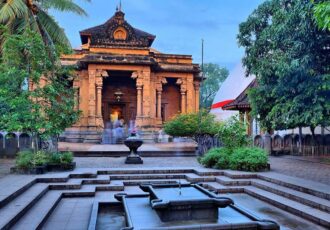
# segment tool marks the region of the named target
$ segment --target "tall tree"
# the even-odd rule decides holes
[[[218,91],[220,87],[222,82],[227,78],[229,73],[227,69],[219,66],[218,64],[210,63],[206,63],[203,68],[204,76],[207,79],[202,82],[201,93],[201,97],[200,107],[204,109],[210,109],[215,96]]]
[[[330,90],[329,65],[330,61],[329,50],[329,34],[317,28],[313,16],[313,10],[314,4],[309,0],[270,0],[263,3],[248,17],[247,21],[241,24],[238,38],[239,44],[245,48],[245,55],[243,62],[247,68],[247,72],[257,75],[258,87],[252,90],[249,95],[254,115],[260,115],[262,126],[267,129],[282,129],[309,126],[313,132],[316,125],[328,125],[330,121]]]
[[[5,35],[7,40],[3,48],[3,53],[0,64],[0,108],[6,108],[0,115],[0,130],[4,130],[10,132],[19,131],[31,133],[36,147],[36,137],[40,136],[47,137],[58,136],[65,128],[69,127],[79,119],[79,111],[74,110],[74,95],[75,91],[70,86],[70,82],[68,78],[71,74],[71,70],[60,67],[58,59],[53,60],[49,58],[44,44],[40,35],[28,30],[23,35]],[[26,80],[29,76],[30,90],[26,90]]]
[[[48,46],[53,47],[57,44],[61,45],[70,46],[70,44],[63,30],[49,13],[49,10],[55,10],[65,12],[72,12],[81,15],[87,15],[83,9],[72,0],[0,0],[0,23],[7,26],[8,31],[12,34],[22,34],[27,29],[35,32],[41,35],[45,44]],[[91,0],[84,0],[89,2]]]
[[[317,2],[315,6],[314,7],[314,16],[318,25],[321,29],[330,31],[330,1],[314,1]]]

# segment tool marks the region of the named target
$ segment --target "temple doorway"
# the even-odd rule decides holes
[[[102,143],[107,144],[121,144],[128,135],[131,130],[135,127],[136,112],[137,104],[137,98],[136,81],[131,78],[132,72],[124,71],[109,71],[108,73],[109,77],[103,79],[103,83],[102,98],[102,111],[103,119],[105,126],[102,138]]]

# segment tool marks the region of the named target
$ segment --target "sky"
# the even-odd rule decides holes
[[[244,49],[239,47],[236,39],[238,32],[240,23],[245,21],[251,12],[264,0],[122,0],[122,10],[125,14],[125,19],[134,27],[157,36],[152,47],[164,53],[183,54],[193,55],[194,63],[201,63],[201,40],[204,39],[204,59],[205,63],[216,63],[231,70],[235,65],[239,63],[244,54]],[[79,31],[98,25],[102,24],[111,17],[112,17],[120,0],[93,0],[89,3],[85,0],[76,0],[76,2],[84,8],[88,14],[87,18],[68,13],[50,12],[64,29],[73,47],[75,48],[81,46]]]

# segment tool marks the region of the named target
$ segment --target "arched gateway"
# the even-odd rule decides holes
[[[135,28],[125,21],[124,14],[121,10],[117,10],[114,16],[103,24],[80,32],[82,44],[81,49],[70,55],[65,55],[61,59],[63,65],[73,65],[78,67],[73,85],[77,90],[76,101],[76,109],[83,111],[80,121],[65,132],[66,141],[79,142],[100,142],[103,129],[110,126],[115,127],[118,122],[141,129],[158,129],[162,127],[163,122],[170,119],[174,114],[198,111],[199,105],[199,84],[201,80],[199,66],[192,63],[192,55],[163,54],[151,48],[155,36]]]

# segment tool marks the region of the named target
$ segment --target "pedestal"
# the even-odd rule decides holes
[[[143,162],[142,158],[138,155],[131,155],[127,156],[127,157],[125,161],[125,164],[143,164]]]

